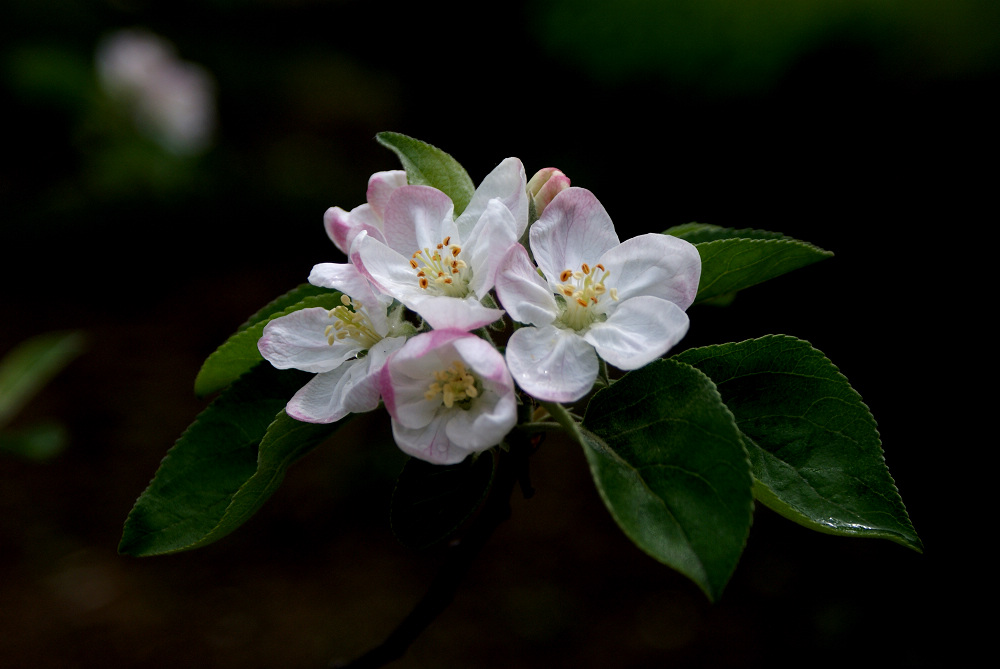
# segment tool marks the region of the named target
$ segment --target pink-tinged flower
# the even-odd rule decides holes
[[[351,265],[324,264],[315,267],[310,277],[311,283],[343,291],[342,305],[330,310],[318,307],[302,309],[270,321],[265,327],[257,347],[265,359],[278,369],[292,368],[316,373],[315,377],[294,395],[286,407],[286,413],[297,420],[314,423],[332,423],[349,414],[370,411],[377,407],[380,399],[378,376],[389,355],[405,344],[408,326],[387,315],[388,299],[375,293],[365,278]]]
[[[513,377],[524,390],[538,399],[561,402],[578,400],[593,388],[599,369],[598,356],[619,369],[637,369],[666,353],[687,332],[689,320],[685,312],[696,296],[701,270],[700,254],[691,243],[663,234],[644,234],[620,243],[608,213],[591,192],[581,188],[570,188],[558,194],[529,232],[531,250],[544,279],[520,244],[512,248],[502,261],[496,283],[498,298],[514,320],[533,326],[516,329],[506,347],[506,358]]]
[[[481,301],[493,287],[498,263],[527,227],[528,203],[524,171],[519,160],[510,158],[501,163],[483,182],[474,194],[466,210],[455,219],[452,200],[442,191],[426,186],[402,186],[393,191],[385,208],[382,240],[374,234],[358,233],[351,251],[351,260],[383,292],[397,299],[420,316],[435,329],[453,328],[467,331],[487,325],[502,316],[502,310],[484,306]]]
[[[401,170],[377,172],[369,178],[366,196],[367,202],[347,212],[339,207],[331,207],[324,213],[324,226],[329,237],[340,250],[347,255],[355,238],[362,230],[377,239],[384,241],[382,234],[384,211],[390,196],[395,189],[407,184],[406,173]]]
[[[570,179],[557,168],[549,167],[538,171],[527,183],[527,189],[531,197],[536,217],[540,217],[548,205],[557,194],[570,187]]]
[[[460,462],[470,453],[484,451],[500,443],[516,423],[516,402],[513,383],[502,356],[492,345],[476,336],[459,330],[435,330],[413,337],[391,357],[381,372],[381,392],[392,419],[393,434],[397,445],[409,455],[436,464],[452,464]]]

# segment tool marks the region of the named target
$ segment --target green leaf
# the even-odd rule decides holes
[[[305,284],[277,299],[253,316],[233,335],[206,359],[196,377],[195,392],[198,397],[203,397],[224,388],[263,360],[256,345],[267,323],[271,320],[304,308],[317,307],[332,309],[340,305],[340,292],[319,288]]]
[[[672,360],[660,360],[625,375],[609,388],[599,391],[589,404],[580,437],[597,487],[614,520],[642,550],[692,579],[712,601],[718,598],[736,567],[749,531],[752,513],[752,480],[745,450],[734,421],[711,381],[703,374],[689,366]]]
[[[431,186],[440,190],[449,196],[454,204],[454,213],[456,217],[463,212],[470,201],[475,190],[474,183],[460,163],[447,153],[429,144],[402,134],[391,132],[379,132],[376,137],[378,142],[395,153],[400,160],[407,174],[408,184]]]
[[[477,457],[471,457],[456,465],[434,465],[412,457],[407,461],[398,479],[392,498],[390,520],[394,534],[401,543],[410,548],[421,549],[448,538],[466,522],[480,507],[488,495],[496,470],[498,453],[492,450]]]
[[[773,335],[758,339],[687,350],[674,357],[701,370],[714,381],[744,436],[755,479],[754,493],[758,500],[775,511],[811,529],[838,535],[886,538],[919,551],[923,550],[884,460],[876,423],[864,402],[837,368],[809,343],[787,336]]]
[[[702,273],[695,304],[728,295],[830,257],[834,254],[805,242],[776,233],[751,229],[737,230],[702,224],[692,223],[668,229],[665,233],[680,237],[694,244],[700,253],[702,261]]]
[[[0,428],[4,425],[55,375],[82,352],[84,336],[78,332],[57,332],[38,335],[21,342],[0,359]]]
[[[236,381],[203,411],[167,454],[149,486],[138,499],[126,521],[119,551],[136,557],[178,552],[204,545],[225,535],[247,520],[278,487],[287,467],[335,431],[340,424],[318,425],[299,423],[285,416],[283,409],[289,397],[311,378],[311,374],[295,371],[279,371],[267,366],[260,366]]]

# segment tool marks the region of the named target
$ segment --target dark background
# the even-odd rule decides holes
[[[513,518],[495,534],[455,602],[397,665],[401,667],[684,667],[831,666],[863,660],[907,668],[959,663],[977,641],[967,617],[970,599],[990,597],[974,519],[976,475],[993,443],[963,430],[980,416],[966,379],[983,372],[990,341],[970,309],[993,304],[979,277],[996,186],[995,94],[1000,70],[1000,14],[993,2],[741,2],[516,2],[493,5],[240,0],[171,3],[8,0],[0,30],[0,100],[7,120],[0,176],[0,354],[35,333],[79,329],[87,349],[30,404],[11,427],[54,418],[69,430],[68,448],[45,463],[0,454],[0,663],[5,667],[319,667],[332,657],[351,658],[380,641],[420,596],[441,563],[441,550],[413,553],[394,543],[385,515],[400,458],[381,415],[371,414],[290,470],[284,486],[246,526],[218,543],[188,554],[137,560],[115,554],[123,520],[169,447],[203,407],[191,389],[201,361],[259,306],[305,280],[313,263],[343,260],[321,229],[324,209],[360,205],[369,174],[398,165],[372,138],[381,129],[402,132],[437,145],[460,160],[477,183],[501,159],[516,154],[531,172],[553,164],[598,195],[625,237],[692,221],[779,231],[836,252],[836,257],[748,291],[726,309],[694,307],[686,347],[781,333],[807,339],[836,363],[873,410],[889,466],[927,551],[922,556],[890,542],[820,536],[758,508],[745,554],[720,603],[708,604],[694,585],[640,552],[619,532],[593,489],[581,452],[553,439],[533,459],[535,498],[515,501]],[[174,42],[180,58],[205,66],[215,79],[219,121],[212,146],[199,155],[173,156],[137,131],[96,83],[92,55],[100,37],[125,27],[142,27]]]

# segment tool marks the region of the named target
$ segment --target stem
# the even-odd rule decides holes
[[[527,469],[530,444],[526,441],[512,444],[509,453],[501,453],[492,489],[481,511],[464,535],[450,544],[442,566],[425,595],[389,636],[379,645],[352,661],[331,663],[331,667],[342,669],[376,669],[402,657],[405,652],[419,636],[453,601],[459,586],[474,560],[495,530],[511,516],[510,498],[515,486],[520,483],[526,497],[531,495],[527,476]]]

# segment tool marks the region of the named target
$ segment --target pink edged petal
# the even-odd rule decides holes
[[[278,369],[296,369],[317,373],[329,372],[364,349],[362,345],[350,338],[335,340],[331,346],[325,333],[326,328],[334,322],[325,308],[316,307],[299,310],[273,320],[267,323],[258,342],[258,349],[263,357]]]
[[[354,238],[363,230],[378,239],[383,239],[381,218],[375,214],[369,205],[365,204],[355,208],[350,213],[338,207],[331,207],[324,213],[324,227],[329,237],[342,252],[348,255]]]
[[[453,205],[451,199],[441,191],[427,186],[402,186],[393,191],[386,206],[383,230],[387,246],[409,258],[416,251],[425,248],[433,248],[446,237],[452,235],[457,236],[453,218]]]
[[[539,267],[553,286],[558,283],[560,273],[565,269],[579,270],[583,262],[593,266],[604,253],[618,245],[619,240],[610,217],[595,196],[587,189],[571,187],[556,195],[536,223],[531,226],[529,233],[531,250]]]
[[[591,390],[598,374],[598,359],[593,347],[572,331],[549,325],[540,328],[528,327],[519,329],[510,337],[506,350],[506,359],[512,376],[519,386],[535,398],[548,401],[569,402],[581,398]]]
[[[523,165],[519,159],[511,157],[504,160],[484,179],[473,195],[468,206],[455,221],[462,239],[467,240],[471,231],[476,225],[492,199],[499,199],[511,213],[515,222],[515,240],[520,238],[527,226],[528,210],[528,196],[526,186],[526,176]]]
[[[497,294],[502,305],[515,321],[540,326],[552,323],[559,314],[559,308],[552,291],[547,284],[539,275],[526,250],[519,244],[515,244],[506,254],[500,263],[495,281]]]
[[[459,463],[466,458],[469,452],[455,446],[447,436],[446,429],[449,416],[442,415],[435,418],[433,422],[427,426],[418,429],[408,428],[399,424],[396,420],[392,420],[392,428],[395,442],[403,452],[413,457],[435,464],[446,465]]]
[[[294,395],[286,406],[286,413],[296,420],[312,423],[331,423],[341,419],[349,413],[374,410],[378,405],[379,397],[377,385],[367,373],[367,365],[363,359],[353,360],[332,371],[317,375]],[[352,400],[350,409],[344,402],[348,399]]]
[[[400,170],[376,172],[369,178],[366,199],[372,210],[380,219],[384,218],[384,210],[393,191],[397,188],[407,185],[406,171]]]
[[[315,423],[330,423],[341,419],[349,413],[359,413],[375,410],[380,400],[380,376],[389,356],[405,344],[405,337],[385,338],[373,346],[365,357],[347,361],[336,369],[316,376],[293,396],[286,407],[286,413],[297,420]]]
[[[499,199],[492,199],[488,204],[478,223],[468,236],[463,237],[463,255],[467,255],[467,259],[474,272],[469,287],[480,299],[493,288],[497,270],[501,260],[509,248],[516,243],[518,238],[513,215]]]
[[[321,263],[313,267],[308,278],[309,283],[316,286],[337,290],[366,306],[373,306],[378,303],[382,305],[381,312],[392,302],[392,297],[375,290],[365,275],[352,263]],[[381,329],[379,334],[386,334]]]
[[[598,355],[610,364],[622,370],[637,369],[660,357],[681,340],[688,330],[689,320],[685,311],[672,302],[657,297],[639,296],[622,302],[606,321],[593,324],[583,336],[596,350]]]
[[[475,335],[467,335],[456,339],[451,343],[455,350],[468,367],[474,372],[477,377],[490,382],[491,386],[504,387],[513,393],[513,382],[506,366],[503,356],[489,343]]]
[[[419,287],[416,272],[411,266],[408,259],[386,245],[367,235],[358,235],[352,248],[351,261],[382,293],[393,296],[408,306],[411,298],[425,294]]]
[[[701,272],[701,259],[698,250],[688,242],[669,235],[650,233],[631,238],[602,255],[600,261],[610,272],[605,285],[616,288],[619,300],[624,301],[639,295],[648,295],[666,299],[684,309],[691,305],[697,293]],[[604,305],[611,302],[604,300]]]
[[[472,296],[461,298],[444,296],[421,295],[413,297],[407,296],[408,299],[399,298],[405,305],[420,315],[434,330],[447,329],[455,329],[467,332],[490,324],[503,317],[503,310],[486,307],[480,303]]]

